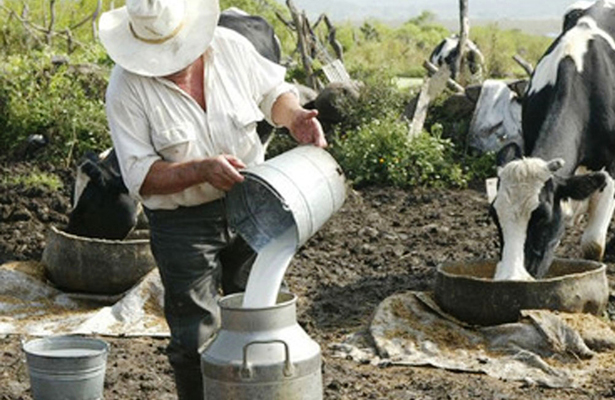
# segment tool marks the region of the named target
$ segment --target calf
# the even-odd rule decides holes
[[[69,222],[65,232],[72,234],[85,237],[116,240],[122,240],[130,233],[137,223],[137,218],[140,208],[139,204],[130,197],[120,174],[116,155],[114,150],[110,150],[98,156],[91,155],[79,166],[76,178],[73,208],[69,216]]]
[[[516,144],[507,145],[498,155],[499,185],[496,197],[492,204],[492,214],[500,232],[501,256],[496,268],[495,279],[506,280],[530,279],[544,277],[553,259],[555,250],[564,231],[564,222],[572,217],[569,201],[587,201],[588,222],[581,240],[583,258],[599,260],[603,257],[607,231],[614,209],[615,186],[612,177],[615,172],[615,61],[615,1],[599,1],[584,10],[573,25],[562,32],[540,60],[532,76],[522,110],[523,150]]]
[[[447,65],[451,72],[451,77],[455,78],[457,74],[456,60],[457,60],[459,54],[458,49],[459,39],[458,35],[454,35],[441,41],[432,52],[429,59],[431,63],[439,67],[443,65]],[[474,42],[468,39],[466,42],[465,61],[471,73],[474,75],[481,74],[484,61],[484,57]]]

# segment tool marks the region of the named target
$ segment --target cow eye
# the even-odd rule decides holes
[[[551,211],[549,207],[545,204],[540,204],[538,208],[533,212],[531,218],[534,222],[539,223],[545,223],[549,221],[551,216]]]

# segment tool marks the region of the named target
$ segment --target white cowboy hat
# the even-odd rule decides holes
[[[219,7],[218,0],[126,0],[126,6],[103,13],[99,22],[99,36],[111,59],[125,69],[137,74],[147,76],[164,76],[180,71],[189,65],[205,52],[211,42],[219,16]]]

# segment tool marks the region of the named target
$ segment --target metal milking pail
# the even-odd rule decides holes
[[[340,167],[327,151],[312,145],[302,145],[268,160],[264,163],[242,170],[245,180],[241,183],[235,185],[227,194],[226,201],[227,213],[230,225],[237,230],[252,248],[259,251],[274,238],[278,237],[289,229],[295,229],[297,237],[297,247],[303,245],[342,205],[346,196],[344,175]]]
[[[321,355],[319,345],[309,337],[296,321],[296,296],[290,293],[279,293],[276,305],[264,308],[242,308],[243,292],[222,297],[219,302],[221,313],[221,328],[202,353],[201,360],[205,400],[321,400],[323,395],[321,368]]]
[[[280,292],[274,306],[255,308],[243,308],[243,292],[220,298],[221,328],[201,354],[201,369],[203,376],[205,400],[321,400],[323,395],[320,348],[296,322],[296,296],[290,293]],[[346,197],[344,176],[340,167],[326,150],[310,145],[295,148],[263,163],[243,170],[244,182],[234,185],[225,198],[229,223],[255,251],[259,252],[274,239],[283,237],[288,230],[295,231],[297,248],[306,242],[342,205]]]

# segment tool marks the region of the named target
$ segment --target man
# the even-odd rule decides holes
[[[286,126],[299,143],[310,143],[323,148],[327,145],[315,111],[303,109],[293,86],[284,82],[285,69],[261,57],[246,39],[233,31],[217,26],[219,7],[217,0],[126,0],[126,6],[103,14],[99,26],[101,41],[116,64],[107,89],[106,105],[111,134],[125,183],[130,193],[144,205],[150,223],[152,251],[157,262],[165,289],[165,315],[172,333],[167,355],[174,370],[179,399],[203,399],[203,392],[198,349],[217,329],[219,322],[218,300],[221,285],[225,294],[243,289],[234,276],[254,259],[256,254],[228,226],[225,218],[224,195],[233,185],[244,180],[238,170],[264,161],[264,150],[256,132],[256,123],[264,117],[275,126]]]

